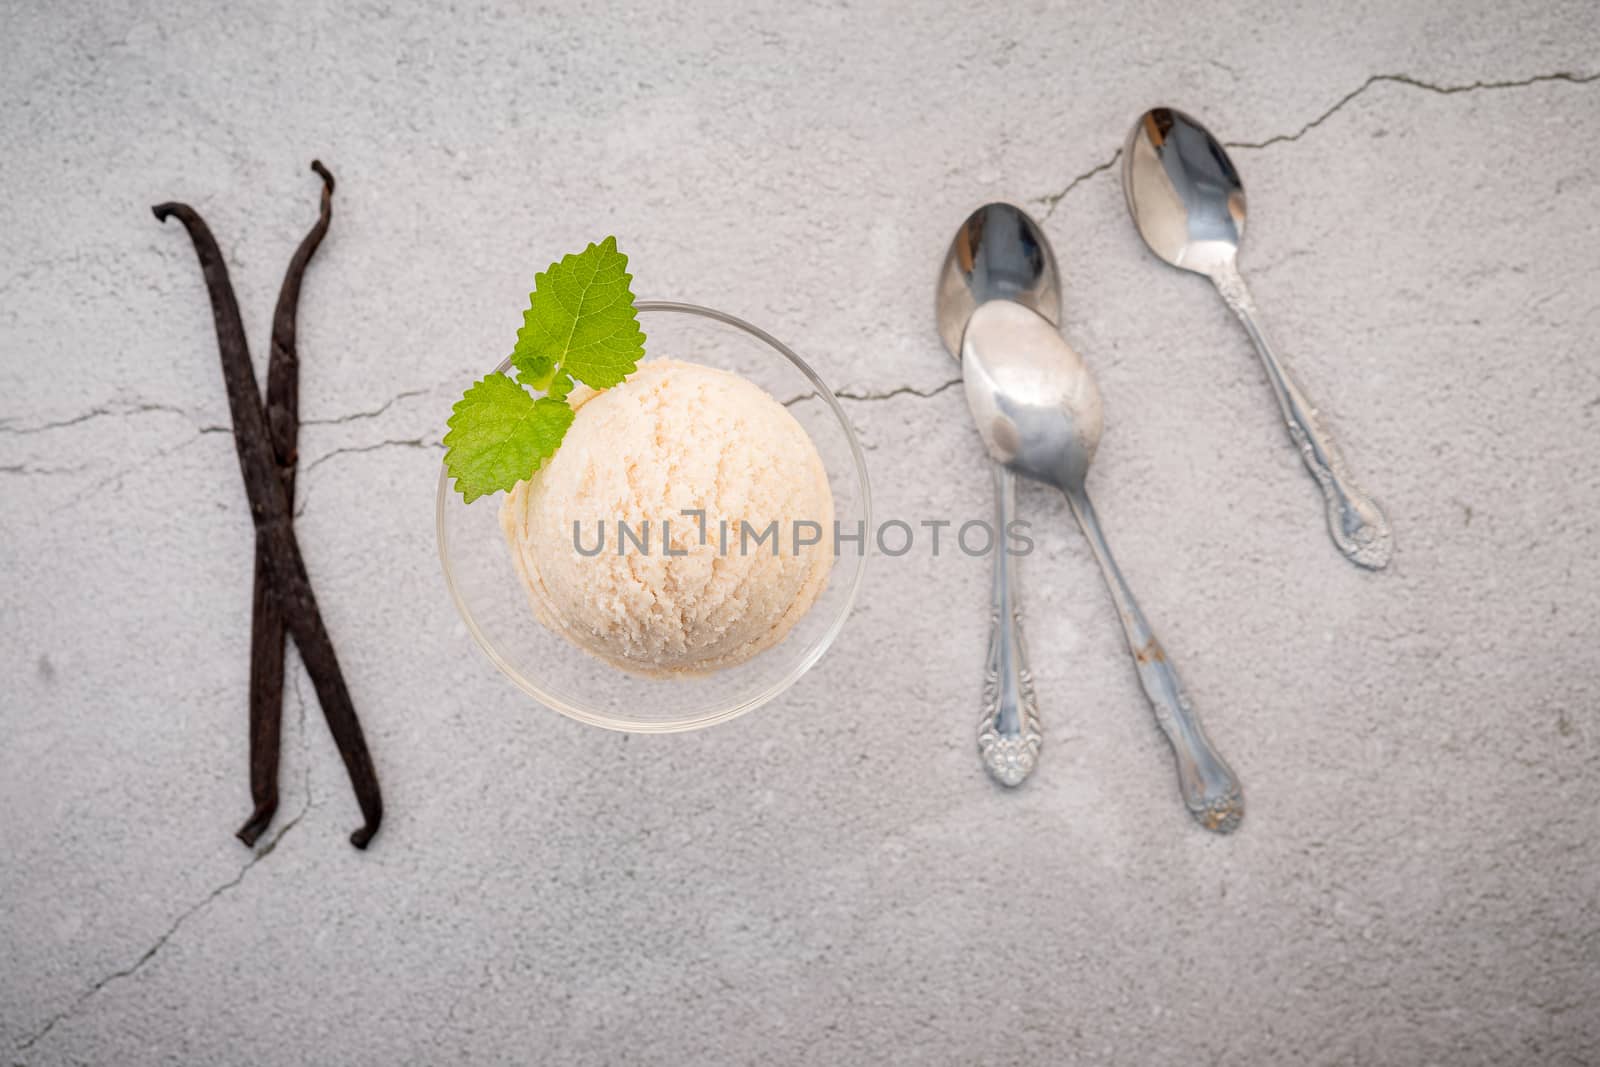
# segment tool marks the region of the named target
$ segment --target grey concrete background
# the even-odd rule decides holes
[[[725,3],[615,6],[8,3],[0,43],[0,1045],[14,1064],[905,1063],[1600,1064],[1600,726],[1594,721],[1600,582],[1600,175],[1600,19],[1591,3],[1295,4],[1250,11],[1166,0],[1094,5]],[[535,269],[603,232],[622,236],[644,296],[696,299],[749,317],[799,348],[843,394],[869,451],[881,515],[983,515],[989,484],[930,316],[933,270],[955,223],[992,197],[1027,203],[1046,221],[1066,273],[1066,332],[1099,374],[1109,425],[1093,484],[1114,544],[1251,800],[1243,831],[1218,840],[1190,825],[1092,564],[1059,499],[1025,492],[1042,550],[1025,564],[1032,644],[1049,740],[1040,774],[1015,794],[990,786],[973,755],[987,568],[959,558],[875,560],[862,606],[835,650],[776,706],[699,736],[633,738],[585,729],[529,704],[472,648],[447,599],[432,546],[432,492],[443,420],[458,389],[506,346]],[[355,805],[298,661],[292,661],[282,816],[268,845],[251,854],[230,836],[247,811],[245,712],[251,537],[204,294],[189,243],[148,208],[174,196],[201,207],[226,247],[258,358],[281,269],[314,212],[313,155],[339,174],[338,214],[303,301],[302,540],[388,793],[389,819],[368,854],[348,847]],[[1399,532],[1395,566],[1374,577],[1338,559],[1245,339],[1205,283],[1156,264],[1127,223],[1111,157],[1139,110],[1163,101],[1197,112],[1237,148],[1253,211],[1244,262],[1270,326]]]

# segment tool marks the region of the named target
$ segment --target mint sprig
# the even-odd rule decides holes
[[[511,357],[517,381],[496,372],[474,384],[454,407],[444,439],[446,468],[466,502],[510,488],[536,471],[556,451],[575,415],[567,400],[575,380],[598,390],[615,386],[633,372],[644,353],[645,336],[638,326],[626,256],[617,251],[614,236],[566,257],[535,276],[535,288]],[[542,391],[547,395],[535,399],[522,386]]]

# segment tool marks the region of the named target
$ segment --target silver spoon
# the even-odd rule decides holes
[[[963,377],[969,406],[990,456],[1017,473],[1058,487],[1065,495],[1099,565],[1117,609],[1143,688],[1175,755],[1181,793],[1188,810],[1205,829],[1225,833],[1236,828],[1243,814],[1242,790],[1235,775],[1208,740],[1179,681],[1110,552],[1084,484],[1102,432],[1101,398],[1091,373],[1049,320],[1012,301],[996,300],[981,305],[970,318],[962,343]]]
[[[1174,109],[1159,108],[1146,112],[1131,131],[1123,151],[1122,179],[1127,204],[1142,237],[1157,256],[1174,266],[1208,276],[1240,320],[1262,359],[1292,438],[1325,498],[1330,533],[1337,547],[1351,562],[1373,570],[1384,568],[1391,558],[1393,541],[1390,525],[1375,501],[1357,487],[1312,406],[1269,345],[1257,322],[1258,312],[1236,265],[1245,219],[1245,198],[1242,182],[1222,146],[1196,120]]]
[[[957,231],[941,271],[935,303],[939,332],[950,354],[960,362],[962,337],[974,309],[988,300],[1004,297],[1021,302],[1054,323],[1060,317],[1060,291],[1054,255],[1040,228],[1026,212],[1008,203],[990,203],[974,211]],[[990,640],[987,654],[984,699],[978,739],[979,754],[990,775],[1003,785],[1016,786],[1026,779],[1035,767],[1043,739],[1023,637],[1014,563],[1007,550],[1007,534],[1015,514],[1015,478],[1011,471],[995,463],[996,529]]]

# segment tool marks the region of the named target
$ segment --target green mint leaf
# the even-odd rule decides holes
[[[565,401],[575,384],[572,377],[564,371],[554,375],[547,386],[548,396]]]
[[[466,503],[495,492],[509,490],[528,477],[557,449],[575,414],[565,401],[544,397],[536,399],[505,375],[492,373],[469,388],[454,408],[443,443],[447,446],[444,463]]]
[[[546,359],[558,371],[599,390],[615,386],[631,373],[644,353],[644,335],[638,325],[626,256],[617,251],[615,237],[608,237],[598,245],[592,243],[581,253],[568,255],[535,278],[536,286],[511,358],[524,380],[543,378]]]

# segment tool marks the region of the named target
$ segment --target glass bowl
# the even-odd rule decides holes
[[[524,692],[551,709],[593,726],[629,732],[675,732],[711,726],[757,708],[783,693],[820,659],[844,625],[862,581],[867,542],[846,541],[840,548],[826,588],[808,612],[781,642],[740,665],[706,675],[680,678],[649,678],[625,672],[590,656],[546,628],[535,618],[498,520],[503,493],[465,504],[442,469],[437,490],[437,531],[441,561],[449,590],[470,634],[499,669]],[[692,304],[642,301],[636,304],[650,359],[678,358],[740,374],[785,404],[814,441],[827,473],[839,528],[849,538],[859,528],[872,537],[868,476],[860,444],[837,398],[801,358],[769,334],[733,316]],[[822,546],[832,550],[833,531],[825,531]]]

